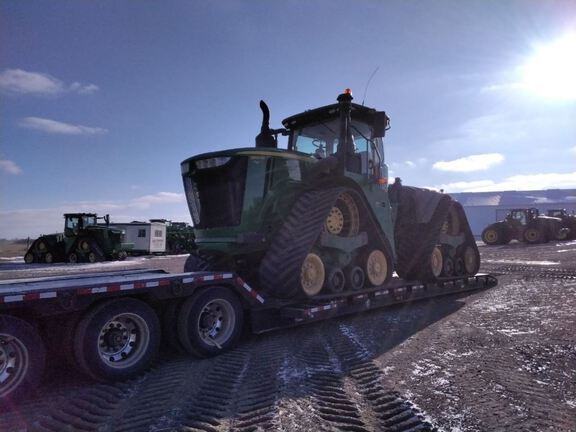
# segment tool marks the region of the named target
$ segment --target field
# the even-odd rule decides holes
[[[7,412],[0,413],[0,430],[83,431],[337,431],[411,431],[434,430],[450,432],[471,431],[576,431],[576,241],[529,246],[519,243],[495,247],[480,246],[483,271],[498,275],[499,286],[465,295],[451,296],[370,312],[257,336],[247,334],[237,348],[212,359],[197,359],[165,350],[156,365],[138,378],[126,382],[98,383],[79,375],[63,364],[48,376],[38,393]],[[122,268],[160,268],[173,272],[181,271],[186,256],[129,259],[124,263],[37,265],[27,266],[17,260],[0,264],[1,279]]]

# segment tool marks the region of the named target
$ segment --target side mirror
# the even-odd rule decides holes
[[[374,113],[373,117],[372,128],[373,133],[372,138],[384,137],[385,133],[390,127],[390,120],[386,113],[382,111],[382,112],[379,111]]]

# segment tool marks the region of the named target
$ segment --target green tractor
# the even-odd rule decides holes
[[[551,240],[566,240],[570,230],[562,226],[562,220],[558,217],[540,215],[538,208],[519,208],[510,210],[505,219],[489,225],[482,231],[481,238],[486,245],[504,245],[513,240],[517,240],[529,244],[545,243]]]
[[[565,209],[548,209],[547,212],[547,216],[557,218],[561,220],[561,226],[567,231],[565,238],[559,238],[559,240],[571,240],[576,239],[576,216],[573,210],[571,214]]]
[[[100,217],[92,213],[69,213],[64,215],[65,221],[64,233],[60,233],[41,236],[32,243],[24,257],[26,263],[87,262],[95,262],[109,260],[124,260],[127,256],[127,251],[132,248],[132,244],[122,242],[124,234],[122,230],[109,227],[109,215]],[[104,224],[97,223],[100,219],[104,220]]]
[[[281,129],[269,129],[269,107],[261,100],[263,116],[261,131],[256,138],[256,147],[235,149],[199,155],[183,161],[181,165],[185,190],[195,229],[197,251],[187,259],[185,271],[216,270],[232,270],[267,293],[278,298],[312,297],[321,294],[338,294],[345,291],[385,285],[395,270],[400,277],[411,280],[431,281],[476,274],[480,264],[478,249],[461,205],[447,195],[428,190],[402,185],[398,178],[393,185],[388,185],[388,169],[384,159],[383,137],[389,126],[389,117],[383,112],[353,103],[352,93],[348,90],[336,98],[338,103],[314,109],[286,118]],[[278,135],[288,136],[287,149],[278,149]]]

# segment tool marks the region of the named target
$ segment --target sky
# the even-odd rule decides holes
[[[223,149],[253,146],[262,121],[258,101],[264,98],[271,110],[271,128],[281,127],[281,119],[305,110],[332,103],[345,88],[352,88],[355,102],[386,111],[392,122],[384,143],[391,176],[400,176],[405,184],[453,192],[576,188],[576,2],[572,0],[316,0],[217,0],[147,0],[83,1],[1,0],[0,5],[0,238],[22,238],[63,231],[62,213],[84,211],[110,215],[114,223],[155,218],[191,222],[180,175],[180,162],[193,155]]]

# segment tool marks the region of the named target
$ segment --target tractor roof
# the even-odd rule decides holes
[[[322,121],[330,120],[339,116],[339,104],[337,103],[305,111],[287,118],[282,121],[283,126],[288,129],[297,129],[305,125]],[[375,109],[352,103],[351,106],[351,114],[352,118],[368,123],[372,123],[374,115],[377,111]]]

